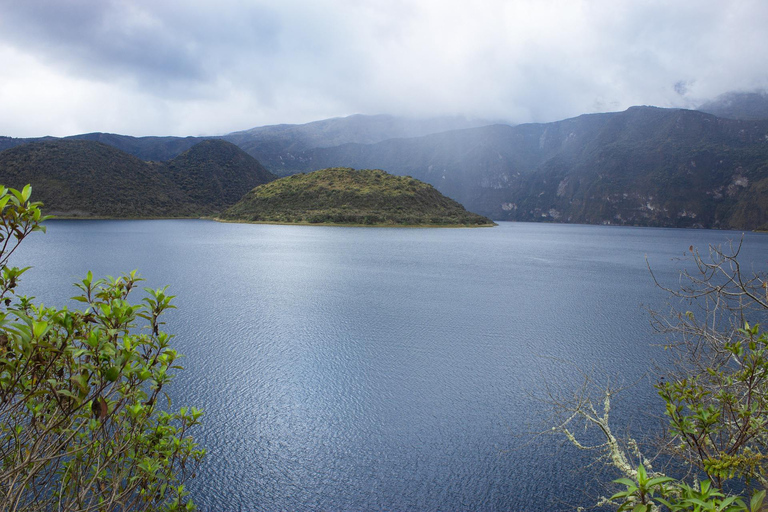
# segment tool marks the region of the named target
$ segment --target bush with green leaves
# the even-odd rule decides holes
[[[549,399],[559,419],[551,430],[563,434],[577,447],[596,449],[624,477],[614,481],[624,488],[600,503],[616,505],[619,510],[648,511],[724,511],[741,512],[762,510],[768,479],[768,335],[758,323],[768,321],[768,280],[763,272],[744,271],[739,260],[740,244],[727,250],[713,246],[703,255],[690,246],[692,269],[682,272],[678,288],[665,288],[676,303],[670,313],[652,312],[652,322],[657,331],[666,336],[664,348],[671,354],[655,388],[664,403],[668,426],[662,434],[658,457],[649,457],[642,453],[637,442],[630,438],[621,441],[613,435],[609,421],[610,399],[617,393],[609,386],[596,386],[603,390],[596,396],[594,379],[588,378],[575,393],[550,394]],[[573,427],[576,422],[595,429],[605,441],[588,446],[578,440]],[[653,469],[652,463],[657,460],[673,461],[682,477],[676,479]],[[744,496],[730,495],[726,489],[741,489]],[[602,413],[594,402],[598,400],[603,402]]]
[[[37,510],[85,511],[195,509],[183,483],[193,475],[204,454],[188,433],[200,420],[201,412],[194,408],[182,408],[174,412],[164,391],[178,366],[178,354],[170,347],[171,336],[163,331],[162,313],[174,307],[165,289],[145,289],[147,296],[138,304],[129,303],[129,296],[141,280],[134,271],[117,278],[94,279],[91,272],[77,285],[78,295],[73,299],[84,304],[82,310],[35,305],[32,298],[15,293],[20,277],[28,268],[10,267],[7,260],[24,238],[34,231],[45,231],[39,203],[31,202],[29,185],[21,191],[0,187],[0,423],[0,511]]]

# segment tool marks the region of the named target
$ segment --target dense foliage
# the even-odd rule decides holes
[[[84,304],[85,310],[49,307],[34,303],[32,298],[15,294],[20,276],[28,269],[8,266],[8,259],[20,242],[32,232],[44,230],[39,203],[29,202],[30,190],[28,186],[21,191],[0,187],[0,302],[0,511],[58,510],[62,511],[161,510],[194,509],[183,487],[204,454],[189,435],[189,430],[199,423],[200,411],[192,407],[172,411],[164,391],[178,368],[178,354],[170,346],[171,336],[162,331],[161,315],[173,305],[165,289],[146,289],[147,297],[139,304],[131,304],[127,299],[140,280],[134,272],[115,279],[95,280],[90,273],[78,284],[76,300]]]
[[[29,182],[35,188],[36,196],[45,203],[48,211],[61,217],[149,218],[154,217],[195,217],[212,215],[235,203],[245,193],[258,185],[274,179],[257,161],[228,142],[217,140],[203,141],[168,162],[146,162],[102,143],[82,140],[59,140],[26,144],[0,152],[0,181],[18,188]]]
[[[378,225],[433,225],[437,226],[462,225],[493,225],[490,220],[467,211],[459,204],[441,194],[431,186],[409,177],[393,176],[378,170],[359,170],[337,168],[286,177],[255,188],[240,201],[221,216],[224,220],[235,220],[255,222],[267,222]]]

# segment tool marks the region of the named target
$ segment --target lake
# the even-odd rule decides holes
[[[223,224],[196,220],[149,221],[50,221],[47,234],[33,234],[21,247],[11,263],[35,266],[24,277],[21,290],[50,305],[64,305],[88,270],[101,277],[138,269],[149,287],[170,286],[177,308],[167,315],[167,331],[176,335],[175,346],[185,357],[170,390],[175,406],[194,405],[205,410],[204,423],[194,434],[209,453],[195,480],[188,486],[201,510],[489,510],[570,510],[595,503],[601,466],[585,467],[593,460],[558,437],[529,435],[547,429],[548,406],[540,400],[546,383],[567,387],[578,383],[579,369],[633,385],[617,399],[612,414],[616,431],[649,434],[663,412],[648,372],[652,362],[664,360],[643,305],[664,309],[666,297],[653,283],[646,265],[646,255],[658,278],[673,287],[687,248],[741,239],[739,232],[516,223],[477,229],[396,229]],[[742,260],[765,270],[768,235],[747,233]]]

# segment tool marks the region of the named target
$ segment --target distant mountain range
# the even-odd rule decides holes
[[[348,117],[328,119],[299,125],[291,124],[264,126],[216,137],[137,137],[99,132],[69,136],[65,139],[87,140],[104,143],[146,161],[165,161],[173,158],[203,140],[223,139],[236,145],[259,160],[274,172],[283,175],[292,174],[294,155],[310,149],[335,146],[347,143],[369,144],[389,139],[415,137],[458,129],[489,125],[489,121],[468,119],[461,117],[444,117],[421,120],[382,115],[353,115]],[[0,151],[31,142],[41,142],[59,140],[53,137],[27,138],[0,137]]]
[[[549,221],[630,225],[751,229],[768,227],[768,95],[760,92],[725,95],[701,107],[721,116],[692,110],[635,107],[623,112],[587,115],[552,123],[513,126],[456,118],[416,121],[388,116],[352,116],[299,125],[266,126],[218,137],[216,165],[193,174],[181,154],[205,139],[190,137],[133,137],[101,133],[80,135],[65,139],[14,139],[0,136],[0,154],[0,182],[10,176],[25,148],[69,143],[107,144],[133,156],[109,153],[103,148],[67,156],[68,161],[95,159],[92,168],[122,169],[102,172],[105,187],[112,182],[112,190],[146,190],[150,197],[164,191],[145,212],[210,212],[236,201],[254,182],[267,180],[269,175],[241,170],[243,152],[223,154],[231,141],[278,176],[332,167],[376,168],[398,175],[408,175],[432,185],[468,209],[496,220]],[[38,159],[36,179],[51,179],[62,166],[56,155]],[[240,164],[227,167],[228,158],[241,158]],[[58,178],[64,181],[80,179],[73,174]],[[205,202],[216,195],[218,203]],[[236,180],[244,172],[249,179]],[[25,181],[18,172],[13,178]]]
[[[410,139],[393,139],[370,145],[348,144],[330,148],[319,148],[302,153],[296,161],[306,170],[338,165],[356,168],[379,168],[392,173],[408,175],[431,184],[470,210],[497,220],[546,221],[685,227],[756,228],[768,222],[768,198],[758,192],[768,184],[768,121],[743,121],[723,119],[696,111],[637,107],[618,113],[586,115],[554,123],[511,126],[499,125],[449,132]]]

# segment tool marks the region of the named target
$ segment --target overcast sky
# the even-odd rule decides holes
[[[359,113],[420,117],[456,114],[518,123],[554,121],[583,113],[622,110],[635,104],[690,107],[726,91],[768,88],[768,0],[472,0],[0,0],[0,135],[22,137],[103,131],[134,135],[214,135],[268,124],[304,122]]]

